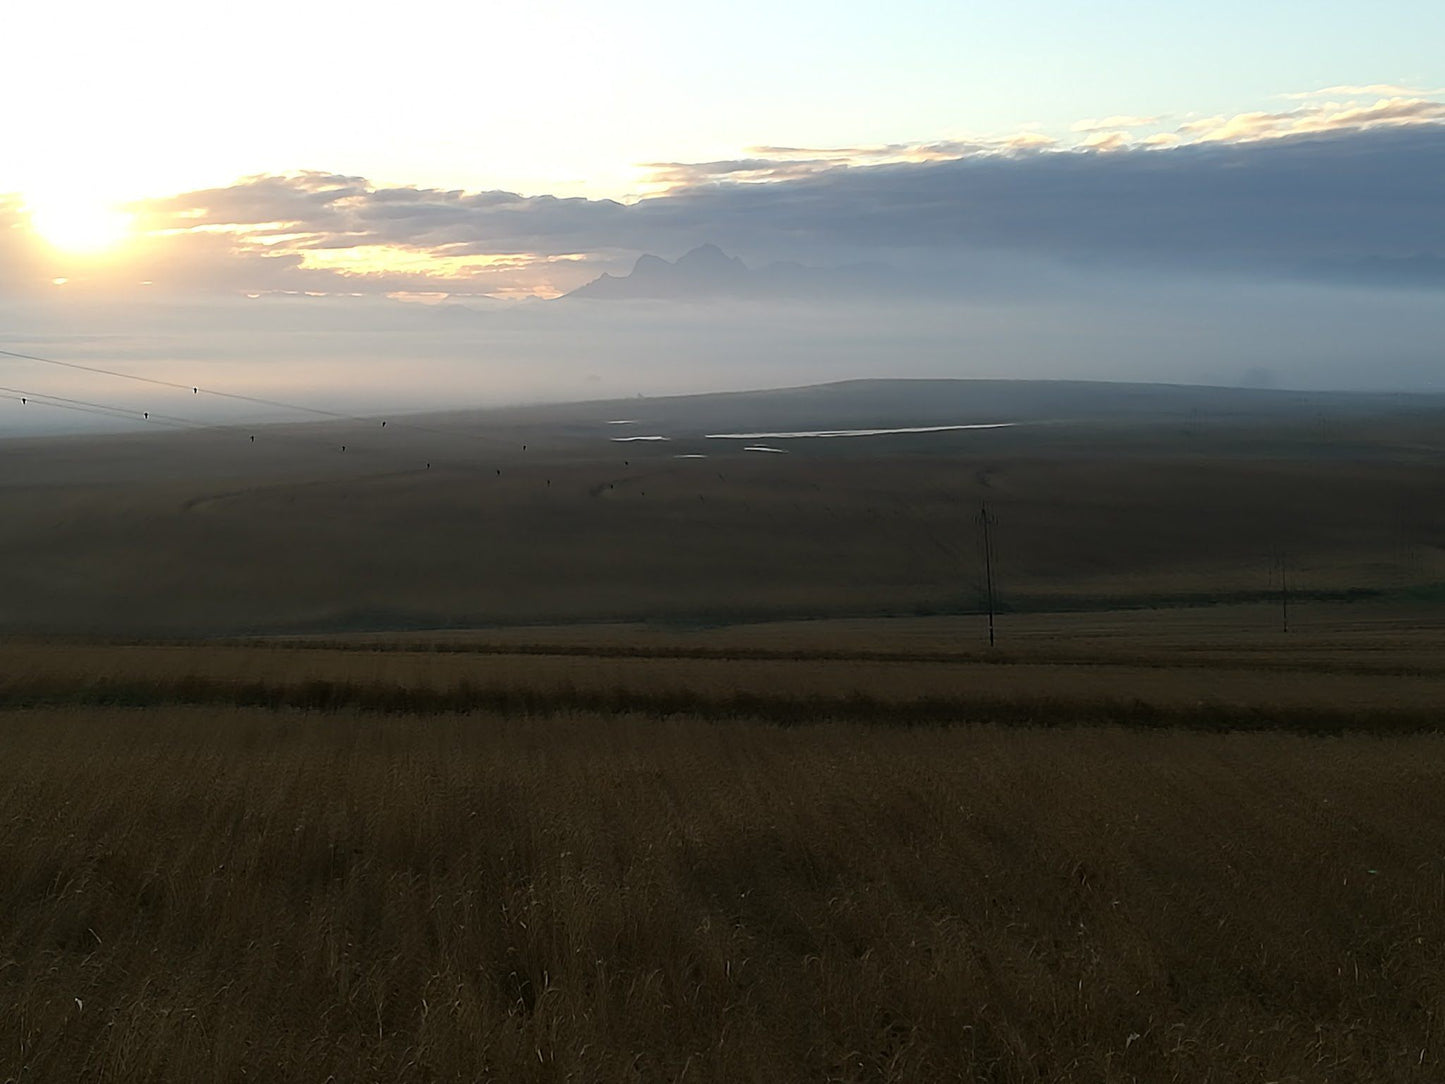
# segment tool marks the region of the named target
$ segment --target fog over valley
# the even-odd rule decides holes
[[[0,304],[9,350],[333,409],[370,413],[779,387],[875,376],[1082,379],[1310,389],[1441,390],[1438,344],[1445,339],[1445,307],[1434,290],[1189,278],[1154,281],[1141,277],[1099,280],[1053,272],[1046,297],[976,295],[869,298],[507,301],[470,299],[429,304],[371,296],[100,300],[56,292],[43,298]],[[289,417],[253,404],[220,404],[170,390],[6,357],[0,364],[4,388],[215,417]],[[118,424],[104,419],[0,399],[0,418],[10,433]]]

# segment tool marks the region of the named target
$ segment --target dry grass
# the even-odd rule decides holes
[[[1445,977],[1445,739],[1141,732],[1112,729],[887,728],[831,723],[796,728],[631,716],[371,715],[170,706],[145,711],[92,708],[6,710],[0,724],[0,1078],[24,1080],[572,1080],[1438,1081]]]
[[[984,615],[827,619],[728,624],[594,623],[298,637],[267,643],[358,648],[502,652],[538,649],[623,656],[835,658],[1142,665],[1173,668],[1204,666],[1323,672],[1445,673],[1445,610],[1437,604],[1364,601],[1337,603],[1292,601],[1289,633],[1281,633],[1279,598],[1261,604],[1004,614],[998,619],[999,646],[988,648]]]
[[[176,701],[310,708],[348,707],[406,711],[591,709],[721,716],[760,715],[778,722],[843,717],[865,720],[949,721],[987,708],[992,718],[1045,721],[1076,714],[1095,721],[1198,720],[1228,727],[1265,724],[1313,729],[1386,728],[1387,722],[1434,729],[1445,701],[1445,672],[1438,653],[1445,642],[1437,632],[1420,629],[1391,637],[1387,651],[1346,646],[1330,651],[1310,648],[1307,637],[1294,637],[1300,650],[1234,649],[1224,655],[1149,646],[1171,621],[1160,615],[1130,639],[1103,651],[1082,640],[1077,648],[1063,635],[1041,646],[970,652],[893,649],[892,621],[872,622],[870,651],[835,629],[779,649],[759,626],[720,642],[689,636],[629,644],[578,628],[567,643],[325,643],[193,644],[0,642],[0,704],[71,703],[143,705]]]

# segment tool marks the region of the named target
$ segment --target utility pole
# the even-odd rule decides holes
[[[1277,556],[1280,579],[1281,632],[1288,634],[1289,630],[1289,589],[1287,565],[1287,556],[1282,550]]]
[[[990,648],[995,646],[995,616],[996,610],[993,571],[993,557],[990,528],[996,520],[989,513],[987,503],[982,502],[979,517],[981,531],[985,570],[985,582],[988,618],[988,640]]]

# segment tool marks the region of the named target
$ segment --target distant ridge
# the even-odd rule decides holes
[[[749,298],[826,297],[865,289],[876,290],[883,287],[889,270],[881,265],[860,265],[835,269],[810,268],[794,262],[776,262],[755,270],[710,242],[691,250],[673,262],[652,254],[640,255],[630,273],[619,277],[606,273],[563,296],[599,300],[701,300]]]

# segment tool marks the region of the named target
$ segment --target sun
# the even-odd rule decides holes
[[[27,200],[31,226],[34,232],[56,249],[70,253],[99,253],[114,247],[129,235],[132,223],[130,216],[103,202],[81,199]]]

